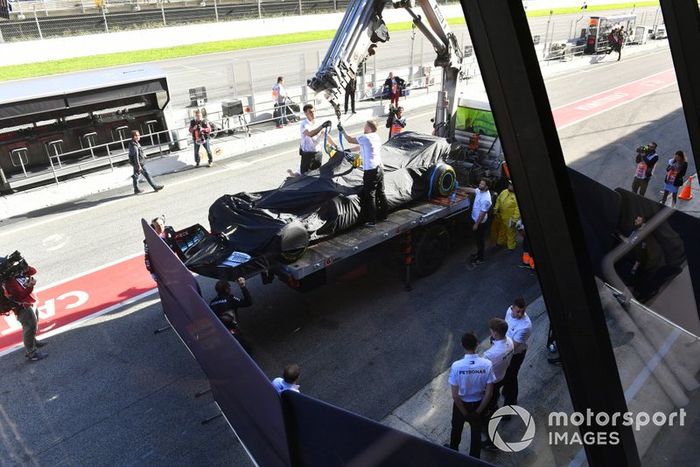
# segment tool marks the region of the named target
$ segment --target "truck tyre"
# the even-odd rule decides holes
[[[414,244],[413,259],[413,271],[417,276],[422,277],[428,276],[437,270],[441,265],[449,250],[450,242],[450,235],[448,229],[442,225],[435,225],[424,230],[419,234]]]
[[[444,197],[448,196],[453,192],[457,178],[454,170],[449,164],[438,164],[433,170],[430,179],[430,190],[433,196],[439,195]]]

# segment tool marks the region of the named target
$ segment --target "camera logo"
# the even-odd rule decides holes
[[[534,420],[529,412],[525,409],[516,405],[507,405],[496,410],[490,419],[488,425],[488,435],[497,448],[505,452],[518,452],[527,448],[533,440],[535,435],[535,425]],[[521,440],[516,442],[505,442],[501,437],[497,430],[500,422],[504,416],[512,416],[515,415],[519,416],[527,428]]]

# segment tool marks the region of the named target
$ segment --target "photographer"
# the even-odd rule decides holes
[[[386,127],[389,128],[389,140],[404,130],[406,126],[406,120],[403,116],[404,108],[400,106],[395,109],[392,107],[390,107],[389,112],[389,117],[387,118]]]
[[[654,168],[659,159],[658,155],[656,152],[657,144],[653,142],[648,145],[644,145],[637,148],[636,152],[637,152],[635,160],[636,168],[632,186],[632,192],[637,193],[642,196],[644,196],[652,176]]]
[[[25,259],[21,257],[20,252],[15,252],[3,260],[1,268],[2,272],[3,287],[7,298],[14,304],[13,311],[23,328],[23,343],[26,351],[25,358],[31,362],[40,360],[44,357],[38,353],[37,349],[46,345],[36,340],[36,336],[38,325],[38,314],[35,308],[37,298],[33,292],[36,281],[34,277],[36,269],[28,265]]]
[[[195,166],[199,168],[200,162],[200,154],[199,156],[200,146],[204,147],[207,153],[208,159],[208,165],[210,168],[213,164],[213,158],[210,146],[210,140],[212,128],[206,120],[202,118],[202,114],[200,110],[195,111],[195,118],[190,121],[189,131],[193,138],[194,144],[194,154]]]

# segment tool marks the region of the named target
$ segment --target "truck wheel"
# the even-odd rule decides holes
[[[449,196],[454,189],[456,180],[456,174],[453,168],[447,164],[439,164],[434,168],[430,178],[430,189],[434,197],[437,194],[444,197]]]
[[[450,235],[448,229],[442,225],[438,225],[427,228],[419,235],[415,243],[413,258],[413,272],[418,276],[422,277],[430,275],[440,267],[449,250],[450,240]]]

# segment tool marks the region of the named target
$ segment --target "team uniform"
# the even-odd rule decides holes
[[[375,132],[360,135],[356,138],[360,147],[363,166],[363,190],[361,194],[362,206],[362,211],[366,222],[374,223],[378,220],[384,220],[387,215],[387,202],[384,190],[384,174],[381,157],[381,148],[382,144],[379,135]]]
[[[479,217],[482,212],[486,213],[481,221],[478,225],[476,232],[477,251],[475,260],[479,261],[483,261],[484,257],[486,224],[488,220],[488,211],[491,209],[492,203],[491,195],[489,190],[483,192],[479,189],[476,189],[474,202],[471,213],[472,221],[477,225]]]
[[[532,332],[532,324],[530,319],[525,312],[521,319],[517,319],[512,316],[512,307],[509,307],[504,318],[508,324],[508,328],[507,337],[513,340],[514,345],[519,343],[524,345],[522,349],[519,353],[514,353],[502,382],[502,390],[505,405],[513,405],[517,404],[518,390],[518,383],[517,379],[519,370],[524,360],[527,348],[527,342]]]
[[[458,387],[458,394],[467,409],[467,416],[463,415],[455,403],[453,409],[451,424],[450,447],[457,450],[460,442],[465,421],[469,423],[471,430],[470,455],[479,458],[481,449],[481,443],[480,439],[482,427],[482,416],[475,413],[485,396],[487,385],[496,382],[492,361],[474,354],[465,354],[464,358],[453,363],[450,370],[448,381],[451,386]]]
[[[288,390],[293,391],[299,393],[300,386],[296,384],[292,384],[287,382],[281,377],[276,377],[272,382],[273,387],[280,393],[283,391]]]
[[[324,132],[322,131],[312,137],[305,135],[305,131],[311,132],[318,128],[323,123],[317,123],[316,120],[311,121],[307,118],[300,123],[300,135],[301,141],[299,153],[301,157],[300,172],[302,174],[320,167],[322,163],[323,140]]]
[[[252,305],[252,298],[246,286],[241,288],[243,295],[242,299],[231,294],[225,295],[218,295],[210,301],[210,308],[214,313],[234,336],[245,350],[249,350],[247,343],[240,337],[240,332],[238,312],[238,308],[248,307]]]
[[[494,389],[493,395],[487,409],[487,414],[493,413],[497,408],[500,392],[507,369],[512,359],[514,351],[514,345],[512,339],[506,336],[503,340],[494,340],[491,347],[483,353],[483,357],[491,361],[493,366],[493,371],[495,376]]]

